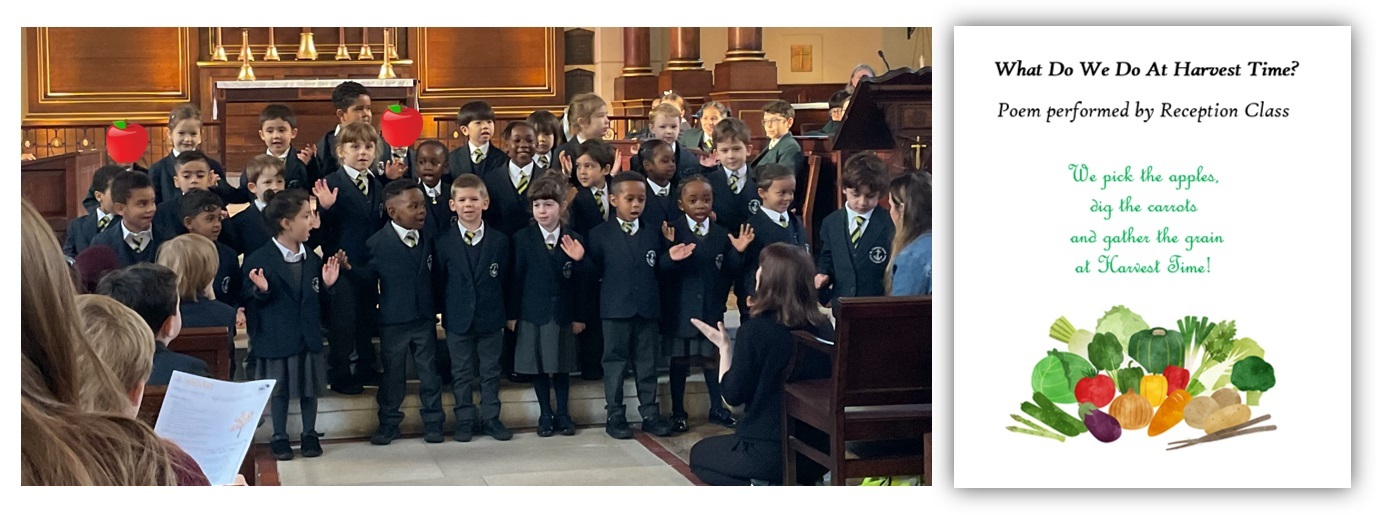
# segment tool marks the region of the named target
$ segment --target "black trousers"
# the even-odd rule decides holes
[[[354,376],[364,371],[377,371],[377,357],[372,342],[373,331],[376,326],[378,293],[376,286],[371,288],[353,271],[342,270],[329,300],[328,336],[330,347],[328,355],[328,376],[331,383],[355,383]],[[356,371],[351,373],[351,354],[358,356],[354,362]]]
[[[582,374],[593,374],[602,375],[602,359],[604,344],[603,328],[601,322],[597,321],[593,323],[588,323],[584,331],[575,336],[578,345],[577,356],[577,361],[579,369]]]
[[[691,448],[689,463],[692,471],[705,483],[717,486],[746,486],[753,480],[761,480],[776,484],[783,484],[783,454],[780,442],[742,439],[735,435],[722,435],[705,438]],[[802,485],[815,485],[828,469],[803,457],[797,461],[797,482]]]
[[[409,353],[413,358],[421,384],[419,394],[421,402],[420,415],[427,429],[439,430],[445,421],[441,405],[441,387],[439,375],[434,367],[434,353],[437,346],[435,325],[430,318],[417,321],[399,324],[380,325],[383,372],[377,396],[379,425],[384,426],[399,426],[405,417],[399,409],[407,392],[406,375],[406,361]]]
[[[498,419],[500,413],[499,384],[503,374],[499,361],[503,350],[505,329],[490,333],[482,334],[458,334],[447,332],[446,341],[449,353],[452,378],[451,387],[455,399],[454,414],[456,427],[476,423],[476,408],[473,401],[473,384],[476,372],[480,380],[480,405],[477,414],[484,420]]]
[[[660,346],[659,325],[657,320],[636,317],[632,319],[602,320],[605,343],[602,362],[604,375],[606,406],[609,416],[625,414],[622,373],[628,362],[632,362],[636,375],[635,379],[637,395],[640,405],[638,410],[643,418],[660,415],[657,399],[657,388],[656,355]]]

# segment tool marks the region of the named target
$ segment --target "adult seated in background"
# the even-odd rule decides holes
[[[217,299],[214,293],[213,282],[217,273],[219,256],[215,242],[203,236],[195,234],[184,234],[169,241],[160,248],[157,263],[170,269],[177,277],[176,289],[178,294],[182,328],[227,327],[229,335],[228,345],[232,356],[234,352],[234,340],[236,336],[236,308]],[[231,373],[233,377],[235,362],[231,359]],[[231,304],[237,299],[226,299]]]
[[[96,293],[108,296],[131,308],[141,316],[155,334],[157,342],[152,371],[148,381],[151,386],[167,385],[174,370],[206,377],[212,377],[209,368],[205,362],[197,358],[174,352],[167,348],[167,343],[177,337],[181,330],[182,324],[177,291],[177,275],[162,265],[143,263],[112,272],[99,282]]]
[[[873,68],[866,64],[858,64],[853,70],[850,77],[849,83],[846,88],[846,91],[850,94],[855,94],[856,88],[861,79],[867,77],[875,77],[876,73]]]
[[[83,393],[96,399],[90,405],[115,406],[129,403],[116,375],[103,365],[87,372],[78,367],[78,360],[98,361],[83,331],[66,262],[52,229],[27,199],[22,202],[21,239],[21,402],[21,485],[80,485],[143,486],[193,484],[200,474],[200,484],[206,484],[205,474],[193,473],[194,461],[174,445],[159,438],[149,426],[126,416],[126,412],[88,411],[81,408]]]
[[[839,90],[830,96],[829,101],[829,112],[830,120],[820,129],[806,133],[805,136],[831,136],[835,134],[841,126],[842,121],[850,101],[850,94],[845,90]]]
[[[893,178],[889,186],[890,203],[890,214],[895,225],[895,235],[892,248],[892,267],[888,274],[889,289],[892,296],[926,295],[932,294],[932,213],[931,178],[926,172],[910,171]]]
[[[118,256],[114,250],[107,246],[92,246],[84,250],[76,256],[73,266],[80,278],[83,287],[81,291],[85,293],[91,293],[96,291],[96,287],[102,277],[119,268]]]
[[[782,458],[782,421],[784,384],[788,381],[828,377],[829,364],[823,355],[807,356],[789,379],[784,374],[796,348],[790,331],[804,330],[828,339],[834,338],[832,324],[817,308],[817,294],[813,284],[814,264],[803,248],[779,242],[762,249],[755,294],[750,301],[751,317],[736,333],[736,342],[731,342],[721,321],[716,329],[695,318],[690,321],[719,349],[721,388],[724,400],[731,405],[746,405],[746,411],[738,423],[736,434],[705,438],[691,447],[690,468],[703,481],[712,485],[749,485],[754,481],[778,484],[783,481]],[[801,484],[814,485],[826,470],[810,460],[799,460],[797,475]],[[815,445],[821,444],[807,432],[805,438]]]

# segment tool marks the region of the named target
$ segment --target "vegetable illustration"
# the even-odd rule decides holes
[[[1247,406],[1257,406],[1260,396],[1275,385],[1274,368],[1262,358],[1257,356],[1250,356],[1236,363],[1231,374],[1231,384],[1240,390],[1245,392]]]
[[[1161,434],[1176,425],[1184,419],[1184,409],[1193,397],[1185,390],[1181,389],[1172,392],[1159,408],[1153,417],[1148,428],[1148,435],[1152,437]]]
[[[1173,365],[1169,365],[1164,370],[1163,375],[1166,379],[1168,384],[1167,388],[1169,393],[1178,390],[1185,390],[1189,382],[1189,372],[1185,369],[1181,367]]]
[[[1124,355],[1121,344],[1113,333],[1100,333],[1094,335],[1091,343],[1088,347],[1088,355],[1090,363],[1099,371],[1115,371],[1123,361]]]
[[[1065,404],[1071,404],[1076,402],[1074,392],[1077,382],[1083,378],[1094,376],[1096,372],[1092,365],[1085,359],[1075,354],[1050,349],[1047,356],[1035,366],[1032,376],[1032,388],[1034,392],[1041,393],[1056,403]]]
[[[1044,437],[1056,440],[1063,443],[1065,439],[1064,435],[1058,434],[1043,427],[1018,415],[1012,414],[1011,417],[1018,422],[1029,427],[1007,426],[1007,430],[1018,433]]]
[[[1108,413],[1118,421],[1123,429],[1134,430],[1146,427],[1150,422],[1153,410],[1148,401],[1135,392],[1128,392],[1114,399],[1108,409]]]
[[[1059,408],[1044,394],[1036,392],[1034,396],[1034,404],[1027,402],[1021,404],[1022,411],[1066,436],[1075,436],[1088,430],[1082,422]]]
[[[1246,422],[1250,419],[1251,411],[1248,406],[1241,404],[1235,404],[1220,409],[1208,416],[1204,429],[1209,434]]]
[[[1115,306],[1106,312],[1098,321],[1094,333],[1114,333],[1119,342],[1128,342],[1131,336],[1140,331],[1151,328],[1140,316],[1132,312],[1123,306]]]
[[[1145,375],[1141,380],[1139,392],[1154,408],[1160,406],[1167,396],[1167,381],[1163,375]]]
[[[1209,415],[1220,409],[1220,406],[1212,396],[1201,396],[1192,398],[1183,410],[1183,418],[1185,423],[1192,428],[1201,429],[1205,427],[1206,420]]]
[[[1162,374],[1167,365],[1183,366],[1184,350],[1182,338],[1178,332],[1161,328],[1154,328],[1140,331],[1131,336],[1127,348],[1127,354],[1150,373],[1155,374]]]
[[[1069,345],[1069,352],[1083,356],[1087,356],[1089,343],[1093,340],[1093,332],[1084,329],[1078,330],[1064,317],[1060,317],[1050,328],[1049,336],[1058,341],[1065,343]]]
[[[1211,396],[1217,402],[1220,407],[1224,407],[1235,404],[1241,404],[1240,394],[1234,388],[1222,388],[1212,393]]]
[[[1112,401],[1116,394],[1115,386],[1111,378],[1105,375],[1098,375],[1079,380],[1075,389],[1074,394],[1078,403],[1090,403],[1098,408],[1107,406]]]
[[[1119,422],[1113,417],[1099,410],[1090,403],[1081,403],[1079,407],[1079,411],[1088,430],[1097,440],[1107,443],[1115,441],[1121,436],[1122,430]]]

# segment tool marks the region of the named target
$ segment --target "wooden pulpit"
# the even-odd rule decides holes
[[[906,68],[897,69],[877,77],[865,78],[858,83],[841,126],[831,142],[839,168],[853,155],[864,150],[873,150],[886,161],[893,174],[910,169],[928,170],[931,165],[929,157],[932,145],[932,90],[931,67],[924,67],[917,70]],[[842,173],[836,174],[838,202],[842,204]]]

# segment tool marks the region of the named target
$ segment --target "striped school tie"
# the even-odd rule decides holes
[[[629,235],[635,234],[633,228],[634,226],[633,222],[621,222],[621,226],[624,232]]]
[[[781,227],[786,228],[788,228],[788,220],[785,214],[781,214],[780,219],[779,217],[778,223]]]
[[[862,232],[862,227],[866,220],[861,216],[856,216],[854,219],[855,228],[850,232],[850,241],[853,247],[856,247],[860,239]]]
[[[542,155],[538,157],[538,162],[541,168],[549,168],[549,157],[546,155]]]
[[[729,180],[729,189],[733,191],[734,194],[740,193],[739,190],[739,180],[736,174],[729,174],[728,178]]]
[[[547,242],[545,245],[548,251],[552,250],[554,248],[554,244],[552,243]]]
[[[705,139],[706,149],[708,150],[712,150],[713,148],[713,140],[711,135],[705,135]]]
[[[403,242],[410,248],[414,248],[418,241],[417,231],[413,230],[409,230],[403,238]]]
[[[694,228],[694,233],[702,238],[706,233],[705,222],[697,222]]]
[[[368,194],[368,184],[363,172],[357,174],[354,180],[355,185],[360,191],[362,193],[366,195]]]
[[[471,231],[465,230],[463,237],[466,244],[472,246],[474,245],[474,240],[476,233]]]
[[[132,234],[130,238],[130,242],[132,250],[139,253],[142,249],[144,241],[142,237],[138,234]]]
[[[593,194],[600,214],[601,218],[605,220],[607,219],[607,215],[603,200],[603,194],[601,190],[594,190]]]
[[[482,162],[484,158],[484,155],[481,149],[475,149],[472,155],[472,160],[474,164],[478,164]]]
[[[113,215],[107,214],[99,219],[97,224],[98,232],[103,231],[107,227],[111,220]]]
[[[516,189],[518,194],[520,195],[524,194],[528,187],[529,183],[529,174],[523,172],[519,177],[518,183],[516,185]]]

